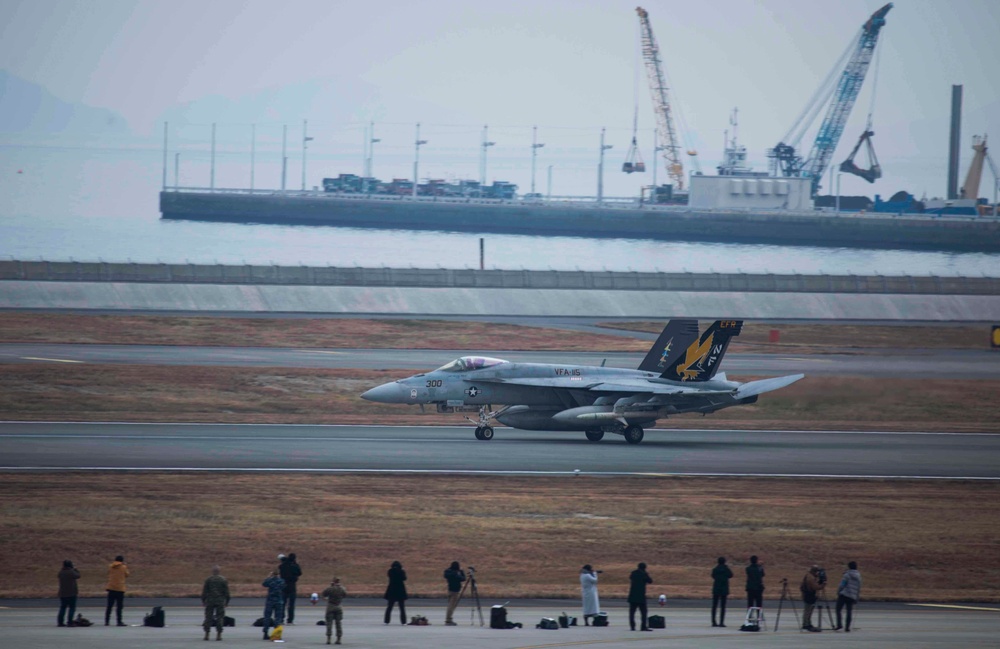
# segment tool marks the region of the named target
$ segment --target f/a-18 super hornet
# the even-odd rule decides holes
[[[604,367],[511,362],[484,356],[463,356],[435,370],[375,387],[361,395],[364,399],[381,403],[435,405],[438,412],[479,411],[478,421],[465,417],[476,424],[475,437],[481,440],[493,439],[492,419],[518,430],[584,431],[589,441],[599,442],[606,433],[621,434],[630,445],[643,440],[644,428],[669,415],[693,412],[708,414],[730,406],[755,403],[760,395],[789,385],[804,377],[803,373],[742,383],[730,381],[717,370],[732,338],[740,334],[744,322],[737,320],[717,320],[699,337],[696,319],[676,319],[669,322],[636,370]],[[493,404],[504,406],[493,411]]]

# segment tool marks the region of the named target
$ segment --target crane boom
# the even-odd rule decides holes
[[[658,45],[649,22],[648,12],[641,7],[637,7],[636,11],[640,20],[642,51],[657,123],[658,136],[662,143],[661,147],[669,175],[673,179],[677,190],[683,190],[685,185],[684,170],[676,130],[673,119],[668,89],[663,73]]]
[[[986,137],[974,136],[972,147],[974,151],[974,155],[969,167],[964,183],[960,190],[959,198],[970,199],[979,199],[979,189],[982,173],[987,156],[987,146]]]
[[[774,147],[771,155],[779,161],[783,175],[810,178],[812,182],[812,194],[817,194],[820,180],[838,144],[851,111],[857,98],[871,62],[881,28],[885,25],[885,17],[894,4],[888,3],[876,12],[863,24],[860,34],[852,41],[850,56],[838,79],[825,115],[808,156],[804,161],[798,156],[792,144],[783,142]]]

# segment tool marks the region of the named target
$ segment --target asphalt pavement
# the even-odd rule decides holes
[[[785,602],[779,619],[776,601],[765,602],[765,629],[757,633],[740,633],[743,615],[738,598],[732,597],[725,628],[711,628],[708,602],[670,602],[662,609],[652,600],[651,613],[664,615],[667,628],[646,633],[628,630],[627,609],[617,602],[605,604],[611,626],[599,628],[577,626],[558,630],[535,629],[541,617],[558,617],[563,611],[579,616],[576,600],[511,603],[508,607],[508,619],[524,624],[522,629],[500,630],[489,629],[490,606],[503,602],[482,601],[484,627],[479,624],[478,612],[464,599],[456,613],[457,627],[443,626],[444,602],[411,599],[407,608],[408,615],[425,615],[431,622],[430,626],[383,625],[381,603],[345,601],[343,647],[414,649],[449,647],[472,647],[486,649],[537,649],[556,647],[600,646],[614,649],[654,647],[744,649],[748,646],[782,649],[820,647],[893,649],[968,648],[995,648],[999,607],[992,605],[947,605],[942,608],[923,605],[861,603],[851,633],[832,631],[825,613],[822,633],[808,633],[797,629],[802,603],[793,612]],[[81,614],[98,624],[87,628],[57,628],[55,623],[58,601],[0,602],[0,618],[4,647],[30,647],[34,649],[92,649],[137,647],[170,649],[202,645],[202,609],[194,600],[127,600],[125,619],[128,627],[103,627],[103,606],[98,602],[82,602]],[[250,623],[262,614],[262,601],[239,601],[230,606],[226,613],[236,619],[237,625],[224,631],[220,646],[262,646],[262,632]],[[325,646],[325,627],[315,624],[322,616],[323,607],[299,603],[296,624],[284,627],[282,646]],[[154,604],[165,607],[166,628],[140,627],[142,616]]]
[[[582,433],[522,431],[498,427],[493,441],[475,440],[472,427],[408,426],[181,424],[4,422],[0,423],[0,470],[187,470],[436,473],[551,475],[653,475],[941,478],[1000,480],[1000,434],[931,433],[927,432],[719,430],[649,430],[640,445],[629,445],[620,436],[608,435],[600,442],[588,442]]]
[[[516,362],[553,363],[563,365],[601,365],[604,361],[608,367],[636,368],[645,354],[635,353],[577,352],[534,352],[481,349],[467,350],[355,349],[334,348],[324,349],[240,347],[68,344],[35,343],[0,343],[0,363],[69,363],[267,367],[386,369],[426,370],[440,367],[455,358],[465,355],[484,355]],[[731,353],[726,356],[721,367],[723,371],[736,375],[774,375],[796,373],[811,375],[845,375],[887,377],[919,377],[981,379],[1000,378],[1000,355],[989,350],[882,350],[877,353],[787,354]]]

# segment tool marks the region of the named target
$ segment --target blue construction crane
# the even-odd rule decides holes
[[[874,13],[864,24],[787,134],[768,154],[772,161],[773,172],[788,177],[810,178],[812,182],[812,196],[817,194],[822,176],[827,167],[840,139],[851,111],[857,98],[871,62],[881,28],[885,25],[885,16],[894,5],[890,2]],[[796,150],[799,142],[820,111],[826,105],[827,110],[807,158],[803,159]]]

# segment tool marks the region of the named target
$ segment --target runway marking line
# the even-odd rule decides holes
[[[962,610],[984,611],[993,612],[1000,612],[1000,608],[958,605],[940,604],[908,603],[907,606],[923,607]]]
[[[77,360],[63,359],[46,358],[40,357],[19,357],[23,360],[45,361],[48,362],[73,363],[84,363],[84,361]]]

